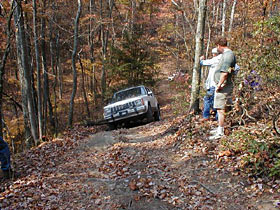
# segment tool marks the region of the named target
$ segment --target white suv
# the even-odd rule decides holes
[[[148,122],[152,122],[153,120],[160,121],[160,108],[158,102],[153,93],[150,89],[144,86],[136,86],[116,92],[113,96],[110,104],[104,107],[104,118],[107,122],[110,128],[111,129],[115,129],[119,125],[123,123],[127,123],[134,122],[140,120],[147,119]]]

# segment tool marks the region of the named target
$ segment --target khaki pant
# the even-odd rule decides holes
[[[233,93],[232,89],[223,89],[219,92],[217,92],[215,93],[214,102],[214,106],[212,106],[216,109],[226,109],[226,106],[228,106],[232,104],[232,91]]]

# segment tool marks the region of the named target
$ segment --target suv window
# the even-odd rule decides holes
[[[112,102],[116,102],[124,100],[130,98],[139,96],[145,94],[141,87],[137,87],[135,88],[129,89],[115,93],[113,97]]]

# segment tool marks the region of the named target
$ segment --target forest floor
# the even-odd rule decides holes
[[[268,210],[279,209],[280,196],[279,191],[280,183],[276,181],[271,184],[264,183],[262,179],[253,179],[240,172],[233,163],[237,157],[227,151],[220,152],[219,147],[223,141],[227,141],[228,136],[220,140],[208,141],[208,132],[217,122],[211,121],[201,124],[198,120],[198,116],[190,116],[183,114],[176,114],[174,108],[180,100],[180,92],[167,80],[167,76],[172,73],[174,66],[170,63],[162,65],[162,78],[157,88],[157,95],[161,104],[162,121],[111,131],[106,131],[106,126],[98,126],[86,127],[78,125],[65,133],[63,138],[43,143],[38,147],[17,156],[14,166],[21,173],[20,177],[1,183],[0,206],[1,210],[28,209],[61,209],[128,210],[195,209],[231,209],[251,209]]]

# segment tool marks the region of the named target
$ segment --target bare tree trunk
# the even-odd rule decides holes
[[[208,35],[208,37],[206,49],[205,52],[206,50],[205,56],[206,54],[206,58],[208,58],[208,54],[210,45],[212,32],[211,29],[209,17],[207,19]],[[209,69],[202,66],[200,67],[201,69],[201,83],[204,84],[207,77],[209,71],[206,70]]]
[[[83,95],[83,96],[85,103],[87,114],[88,119],[90,119],[90,112],[88,103],[86,91],[85,87],[84,76],[84,70],[83,66],[82,61],[79,54],[78,55],[79,61],[81,69],[82,75],[82,79],[81,83],[82,81],[81,87]]]
[[[227,4],[227,0],[224,0],[223,3],[223,9],[222,14],[223,12],[222,17],[222,36],[226,35],[225,34],[225,31],[226,17]]]
[[[102,51],[102,64],[101,81],[101,87],[102,97],[102,101],[103,103],[106,91],[106,72],[105,63],[107,55],[107,48],[108,44],[109,30],[108,31],[107,27],[105,31],[105,27],[102,23],[100,27],[101,33]],[[100,0],[100,15],[101,21],[103,18],[103,11],[102,13],[103,8],[102,4],[102,0]]]
[[[56,39],[56,56],[57,70],[58,78],[59,94],[59,99],[62,99],[63,87],[63,74],[61,66],[60,57],[60,36],[59,32],[57,32]]]
[[[216,6],[215,0],[212,0],[212,7],[213,5],[212,12],[212,16],[213,20],[215,20],[215,16]]]
[[[14,8],[14,1],[12,1],[11,8],[6,20],[7,20],[6,34],[7,34],[5,50],[4,51],[0,65],[0,136],[4,137],[3,136],[3,128],[2,124],[3,120],[2,108],[3,100],[3,82],[5,71],[5,67],[9,52],[10,52],[11,38],[11,22],[13,14]]]
[[[43,131],[43,125],[42,106],[42,98],[41,79],[40,61],[39,52],[38,41],[37,22],[37,5],[36,0],[33,0],[33,29],[34,41],[35,55],[37,74],[37,94],[38,118],[39,137],[39,139],[42,139]]]
[[[216,32],[218,33],[217,29],[219,18],[220,5],[218,2],[216,10],[216,17],[215,22]]]
[[[273,0],[269,0],[269,7],[270,9],[269,16],[270,18],[273,14]]]
[[[19,55],[18,55],[21,62],[19,67],[24,70],[23,71],[23,83],[24,83],[23,87],[25,88],[24,92],[26,95],[27,102],[28,108],[28,112],[29,120],[31,128],[31,133],[34,141],[36,145],[39,143],[38,134],[38,128],[36,124],[36,114],[32,93],[32,91],[31,76],[32,78],[30,65],[28,62],[29,54],[28,56],[28,51],[26,43],[26,39],[25,32],[23,16],[22,12],[21,3],[16,1],[16,7],[14,15],[15,24],[17,31],[16,35],[17,39],[17,43]]]
[[[91,14],[92,16],[94,9],[95,11],[95,2],[94,0],[90,0],[90,19],[89,32],[89,36],[90,54],[90,59],[92,67],[91,77],[91,81],[90,83],[91,87],[91,91],[93,95],[95,104],[97,103],[97,92],[95,72],[95,66],[94,49],[94,43],[93,38],[94,40],[93,33],[94,33],[92,23],[92,19]]]
[[[56,62],[54,50],[54,42],[53,31],[52,22],[54,22],[54,15],[52,15],[52,18],[53,20],[49,22],[49,41],[50,49],[51,65],[52,73],[54,77],[54,81],[52,86],[53,90],[54,106],[54,115],[52,116],[53,126],[55,136],[57,136],[57,97],[56,92],[57,78],[57,74],[56,70],[57,70],[56,66]]]
[[[31,88],[32,98],[34,106],[36,124],[38,127],[38,122],[37,97],[37,92],[35,87],[34,68],[33,61],[34,63],[33,58],[31,54],[31,33],[28,32],[33,30],[28,23],[28,22],[32,20],[27,19],[29,18],[28,12],[25,10],[23,10],[24,28],[26,32],[25,35],[25,40],[27,48],[27,50],[28,60],[30,64],[29,67],[30,65],[31,84]],[[23,0],[24,4],[28,3],[27,2],[27,0]],[[39,136],[38,137],[39,139]]]
[[[174,15],[175,21],[175,25],[176,31],[175,36],[175,40],[176,52],[175,50],[174,55],[176,59],[176,71],[179,71],[179,51],[180,53],[179,46],[180,48],[179,43],[179,38],[178,40],[179,33],[177,29],[180,27],[178,27],[179,23],[179,19],[178,21],[179,18],[177,14]]]
[[[199,5],[198,0],[193,0],[195,10],[196,14],[199,12]]]
[[[206,58],[208,58],[208,54],[211,40],[212,32],[210,24],[210,17],[208,16],[207,20],[208,34],[208,38],[207,43],[206,52],[205,55],[206,53]]]
[[[70,107],[68,117],[68,126],[71,127],[72,127],[73,119],[74,101],[77,89],[77,79],[76,62],[76,58],[78,41],[78,37],[79,21],[81,13],[82,7],[82,5],[81,0],[78,0],[78,8],[75,20],[74,27],[74,44],[72,56],[72,61],[73,79],[73,88],[70,103]]]
[[[106,74],[105,63],[107,55],[107,51],[108,35],[108,29],[106,32],[103,26],[101,32],[102,44],[102,65],[101,82],[101,87],[102,97],[102,101],[104,101],[104,99],[106,91]]]
[[[237,2],[237,0],[234,0],[231,11],[230,23],[229,28],[229,32],[233,31],[232,30],[234,18],[235,9]]]
[[[48,113],[47,113],[49,110],[49,118],[52,128],[56,127],[55,126],[53,115],[53,110],[52,105],[50,100],[49,81],[49,74],[47,65],[46,50],[46,43],[45,39],[46,39],[45,33],[46,27],[46,22],[45,17],[42,17],[41,22],[41,37],[42,35],[41,44],[41,49],[42,65],[43,69],[44,87],[44,96],[43,105],[45,122],[43,128],[44,126],[44,134],[46,134],[47,119]]]
[[[187,32],[186,27],[184,21],[182,24],[183,31],[183,35],[184,45],[186,49],[186,58],[188,57],[189,49],[188,44],[187,46],[187,41],[186,36],[187,38]],[[185,21],[189,23],[189,21],[186,15],[186,13],[184,10],[182,13],[182,16]],[[191,28],[192,34],[194,34],[193,28]],[[190,23],[189,25],[191,25]]]
[[[116,35],[114,23],[114,18],[112,17],[112,13],[114,5],[114,0],[109,0],[108,4],[109,10],[109,17],[111,21],[111,29],[112,33],[111,31],[112,37],[112,44],[110,45],[114,46],[115,44]]]
[[[134,32],[134,28],[135,18],[135,9],[136,5],[135,7],[136,2],[133,0],[130,1],[131,7],[131,13],[130,28],[131,34],[135,33]]]
[[[200,55],[202,54],[205,26],[206,10],[207,0],[200,0],[199,3],[199,10],[197,23],[196,40],[195,60],[193,70],[192,82],[191,99],[190,106],[190,110],[193,109],[195,113],[199,112],[199,103],[200,83],[200,73],[201,75],[200,68]]]
[[[93,63],[92,68],[92,79],[93,91],[94,99],[94,103],[97,104],[97,82],[96,75],[95,66]]]
[[[247,22],[249,9],[248,0],[244,0],[244,7],[242,11],[243,11],[243,20],[242,24],[243,32],[243,38],[242,36],[243,40],[242,38],[243,43],[245,42],[247,31]]]

